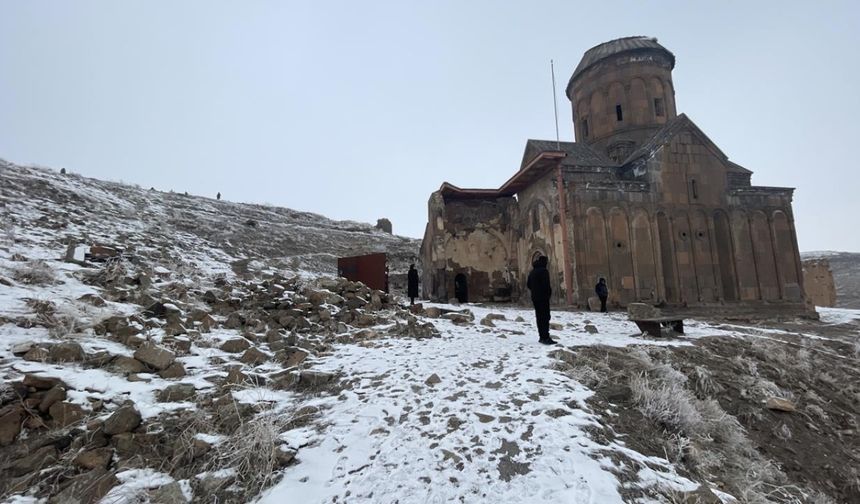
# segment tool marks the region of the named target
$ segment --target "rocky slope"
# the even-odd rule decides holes
[[[845,308],[860,309],[860,253],[825,251],[807,252],[801,254],[802,259],[825,258],[829,261],[837,293],[836,302],[837,307]]]
[[[49,246],[64,247],[71,239],[85,244],[101,243],[118,247],[133,253],[155,253],[168,262],[195,255],[199,264],[213,262],[245,268],[263,257],[269,265],[283,270],[331,275],[336,274],[336,257],[376,252],[388,252],[391,273],[404,273],[419,252],[420,240],[390,235],[367,224],[349,221],[333,221],[320,215],[278,207],[230,202],[169,192],[142,189],[138,187],[88,178],[74,174],[63,174],[48,169],[15,165],[0,159],[0,224],[7,235],[18,229],[26,230],[11,238],[28,241],[27,229],[51,235],[46,242]]]

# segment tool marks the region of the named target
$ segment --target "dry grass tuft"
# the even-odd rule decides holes
[[[13,271],[13,276],[15,280],[23,284],[34,285],[52,285],[57,283],[57,279],[54,271],[44,260],[32,260],[16,267]]]

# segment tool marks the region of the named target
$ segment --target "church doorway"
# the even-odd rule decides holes
[[[460,303],[464,303],[468,302],[468,284],[466,276],[462,273],[460,273],[455,276],[454,283],[454,293],[455,297]]]

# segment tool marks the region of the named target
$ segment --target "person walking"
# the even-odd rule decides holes
[[[407,275],[408,283],[408,296],[410,299],[410,305],[414,305],[415,298],[418,297],[419,276],[414,264],[410,264],[410,268]]]
[[[547,268],[548,258],[542,255],[534,261],[532,271],[528,274],[527,286],[531,293],[531,297],[535,310],[537,327],[539,335],[539,342],[543,344],[554,344],[557,342],[550,338],[549,333],[550,311],[550,300],[552,292],[550,284],[550,276]]]
[[[601,277],[595,287],[595,292],[600,300],[601,306],[601,312],[607,312],[607,308],[608,288],[605,278]]]

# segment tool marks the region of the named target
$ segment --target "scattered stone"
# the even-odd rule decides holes
[[[220,350],[230,353],[240,353],[250,348],[251,344],[247,339],[239,337],[240,338],[233,338],[226,341],[220,346]]]
[[[499,472],[499,477],[502,481],[509,482],[515,475],[524,475],[530,473],[530,464],[526,463],[514,462],[508,455],[500,458],[497,468]]]
[[[235,384],[246,383],[248,380],[248,376],[240,370],[239,366],[233,366],[229,371],[226,378],[225,377],[225,382],[229,384]]]
[[[126,375],[134,373],[140,373],[145,371],[145,365],[136,359],[126,356],[121,355],[116,357],[111,361],[110,365],[115,371]]]
[[[189,502],[182,490],[180,483],[176,481],[174,481],[150,492],[149,497],[149,502],[152,504],[186,504]]]
[[[48,504],[71,504],[97,502],[109,492],[114,487],[120,483],[111,471],[99,468],[77,476],[73,478],[69,484],[58,494],[49,499]]]
[[[25,353],[22,358],[27,361],[36,362],[45,362],[50,358],[50,353],[47,349],[40,347],[34,347]]]
[[[102,307],[106,305],[106,301],[98,295],[89,293],[91,294],[85,294],[77,299],[80,301],[98,307]]]
[[[454,312],[442,314],[441,318],[449,320],[453,323],[457,325],[468,325],[474,320],[474,316],[470,314]]]
[[[550,329],[555,331],[559,331],[563,330],[563,325],[559,323],[557,323],[551,322],[549,325]]]
[[[49,409],[49,414],[54,421],[57,427],[65,427],[79,422],[85,418],[86,414],[82,407],[76,404],[61,401],[59,402],[55,402]]]
[[[175,354],[169,350],[153,343],[146,343],[136,350],[134,354],[134,358],[157,370],[163,370],[169,367],[175,360]]]
[[[113,449],[109,447],[104,447],[86,451],[80,453],[74,458],[73,462],[80,467],[90,470],[98,468],[105,469],[111,461],[113,454]]]
[[[525,322],[525,319],[521,316],[517,316],[515,319],[516,322]]]
[[[300,348],[294,347],[287,347],[287,348],[280,350],[275,354],[274,358],[286,368],[294,367],[301,363],[309,356],[309,352]]]
[[[158,372],[158,375],[162,378],[167,379],[176,378],[180,378],[186,376],[186,371],[181,362],[175,362],[169,366],[165,369]]]
[[[48,412],[51,406],[56,402],[65,400],[67,395],[65,389],[60,386],[55,386],[45,393],[38,406],[39,411],[43,413]]]
[[[493,319],[486,317],[485,317],[480,321],[480,325],[487,327],[493,328],[496,327],[493,321]]]
[[[18,458],[10,463],[7,469],[13,476],[20,476],[34,472],[57,461],[58,457],[58,453],[56,447],[51,444],[40,448],[26,456]]]
[[[495,418],[494,416],[476,412],[475,414],[476,414],[478,418],[481,423],[488,423],[494,420]]]
[[[585,331],[590,334],[596,334],[599,332],[596,326],[592,324],[586,324],[584,328]]]
[[[302,370],[298,376],[298,381],[296,385],[297,388],[302,389],[314,388],[328,384],[334,381],[336,377],[336,375],[332,373],[312,370]]]
[[[21,356],[27,353],[32,349],[36,347],[36,343],[32,341],[25,342],[16,344],[11,347],[11,353],[16,356]]]
[[[788,412],[792,412],[796,411],[796,405],[791,401],[786,399],[774,397],[769,397],[766,401],[765,405],[768,409],[777,411]]]
[[[291,450],[285,446],[281,445],[274,448],[275,452],[275,461],[278,467],[282,468],[286,466],[295,459],[296,451]]]
[[[119,408],[109,417],[105,421],[103,428],[104,433],[111,436],[132,431],[140,425],[141,421],[141,415],[133,405],[127,403]]]
[[[0,446],[7,446],[13,443],[21,431],[21,425],[26,413],[23,408],[19,406],[12,409],[0,417]]]
[[[196,389],[193,383],[177,383],[168,386],[159,393],[159,401],[172,402],[185,401],[195,396],[196,394]]]
[[[269,355],[261,351],[255,347],[251,347],[246,350],[243,354],[239,360],[243,363],[250,365],[259,365],[265,362],[269,359]]]
[[[238,329],[242,327],[245,323],[245,319],[238,312],[234,312],[229,315],[224,323],[224,327],[228,329]]]
[[[425,385],[432,386],[442,382],[440,378],[437,374],[434,373],[428,377],[425,381]]]
[[[66,341],[50,346],[49,357],[52,362],[79,362],[85,360],[86,355],[81,345],[73,341]]]
[[[66,385],[60,380],[56,378],[44,377],[32,374],[26,374],[22,382],[25,387],[32,387],[38,390],[49,390],[56,386],[66,387]]]

